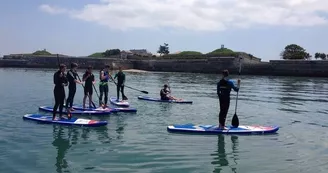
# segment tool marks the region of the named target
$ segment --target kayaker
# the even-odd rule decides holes
[[[170,96],[171,91],[168,89],[168,85],[166,84],[165,84],[163,89],[161,89],[160,94],[161,100],[181,100],[179,99],[178,99],[172,96]]]
[[[89,95],[89,108],[91,108],[92,101],[93,87],[94,83],[95,85],[95,78],[93,74],[92,73],[92,68],[93,67],[89,66],[86,71],[84,75],[83,76],[83,82],[85,82],[84,93],[83,103],[83,107],[85,110],[85,105],[86,99]]]
[[[55,84],[54,91],[55,104],[53,108],[53,118],[51,119],[55,120],[58,107],[59,107],[60,118],[62,118],[64,104],[65,96],[65,91],[64,87],[68,85],[68,81],[66,75],[65,76],[66,69],[66,65],[62,64],[60,64],[60,67],[58,71],[54,73],[53,79]]]
[[[219,120],[219,128],[222,129],[226,129],[225,126],[225,122],[227,114],[229,109],[230,103],[230,94],[232,88],[235,92],[237,92],[239,91],[240,84],[240,80],[239,78],[237,84],[238,82],[237,88],[234,84],[233,81],[228,79],[229,73],[229,71],[227,70],[223,70],[222,73],[222,78],[217,84],[217,94],[219,98],[220,105]]]
[[[122,71],[122,67],[119,67],[119,71],[114,77],[115,80],[117,77],[117,84],[116,82],[117,88],[117,101],[119,101],[119,93],[121,90],[122,96],[122,100],[127,100],[127,98],[124,93],[124,87],[125,81],[126,77],[125,79],[125,75]]]
[[[68,97],[66,103],[66,109],[70,109],[68,110],[73,111],[75,110],[72,108],[75,94],[76,92],[76,83],[81,84],[83,83],[81,82],[77,79],[77,75],[78,75],[76,71],[78,67],[78,64],[74,63],[71,63],[71,67],[70,69],[67,73],[67,79],[69,83],[68,87],[69,91]]]
[[[109,72],[109,67],[110,67],[109,65],[105,65],[105,69],[104,67],[101,71],[100,69],[100,78],[99,87],[100,95],[99,106],[102,107],[107,107],[108,97],[108,90],[109,92],[108,84],[108,80],[111,78],[113,81],[112,77]],[[102,102],[103,94],[104,96],[104,102]],[[104,103],[104,105],[101,104]]]

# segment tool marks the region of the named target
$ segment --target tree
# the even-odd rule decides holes
[[[315,59],[316,59],[320,58],[320,53],[316,52],[318,53],[315,53]]]
[[[52,54],[47,51],[46,50],[45,48],[44,50],[40,50],[36,51],[33,53],[31,54],[34,55],[50,55]]]
[[[324,60],[326,59],[326,54],[322,53],[321,52],[320,57],[323,61]]]
[[[120,51],[121,53],[120,49],[112,49],[108,50],[107,49],[104,53],[103,51],[103,56],[105,57],[109,57],[115,55],[120,55]]]
[[[166,43],[165,42],[163,47],[163,45],[160,45],[159,50],[156,52],[160,54],[160,57],[163,53],[164,54],[166,55],[170,53],[169,50],[168,44]]]
[[[283,59],[297,59],[301,60],[302,59],[306,59],[306,60],[311,58],[311,55],[308,53],[307,53],[305,49],[298,45],[294,44],[291,44],[286,46],[284,51],[282,51],[280,55],[282,58]]]
[[[180,55],[202,55],[202,53],[197,51],[183,51],[178,54]]]

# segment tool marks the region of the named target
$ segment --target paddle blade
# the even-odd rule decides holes
[[[143,93],[148,94],[148,92],[146,91],[140,91]]]
[[[239,120],[237,114],[235,113],[232,119],[231,125],[236,128],[239,126]]]

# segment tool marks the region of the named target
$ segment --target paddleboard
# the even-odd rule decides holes
[[[137,112],[137,109],[133,108],[125,108],[121,107],[117,108],[102,108],[102,107],[95,109],[97,108],[84,108],[81,106],[74,106],[72,107],[76,110],[85,110],[83,111],[87,110],[91,111],[96,110],[113,110],[115,112]]]
[[[108,124],[108,122],[106,121],[101,121],[86,119],[78,118],[74,118],[72,117],[71,119],[63,118],[56,117],[56,119],[54,120],[52,120],[52,116],[47,116],[39,114],[27,114],[23,116],[23,119],[28,120],[30,120],[43,123],[54,124],[73,125],[80,126],[95,127],[104,126]]]
[[[110,103],[117,106],[125,107],[129,107],[129,103],[126,101],[125,100],[121,101],[117,101],[117,98],[115,97],[111,97],[110,99]]]
[[[227,130],[223,130],[219,129],[217,125],[202,125],[188,124],[185,124],[181,125],[172,125],[167,127],[168,132],[180,132],[189,133],[208,134],[265,134],[274,133],[279,130],[279,126],[251,126],[241,125],[237,127],[239,128],[234,128],[231,126],[226,126]]]
[[[86,111],[82,110],[76,110],[69,112],[73,115],[107,115],[113,113],[111,112],[115,112],[115,110],[111,109],[107,109],[109,110],[84,110]],[[53,107],[47,106],[41,106],[40,105],[39,110],[47,112],[53,112]],[[67,112],[65,108],[63,110],[64,115],[65,114],[67,114]]]
[[[159,98],[153,98],[146,96],[138,96],[138,99],[143,100],[150,101],[161,102],[176,103],[183,103],[190,104],[194,103],[192,101],[180,100],[162,100]]]

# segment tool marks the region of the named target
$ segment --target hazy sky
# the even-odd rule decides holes
[[[279,55],[286,45],[293,43],[303,46],[309,53],[322,52],[328,53],[328,32],[328,0],[1,0],[0,11],[0,55],[15,53],[26,53],[45,48],[52,53],[60,53],[78,56],[88,55],[95,52],[113,48],[126,49],[146,49],[154,54],[158,49],[159,45],[165,42],[169,44],[170,52],[193,50],[206,53],[218,48],[223,44],[228,48],[238,51],[249,52],[265,61],[272,59],[280,59]]]

